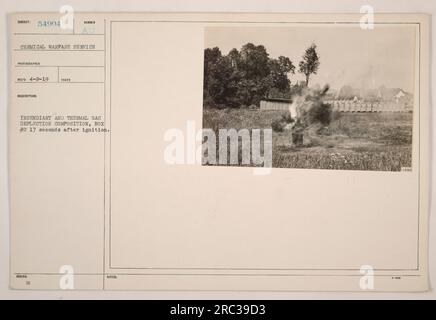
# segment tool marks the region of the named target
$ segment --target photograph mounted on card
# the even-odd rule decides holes
[[[10,91],[9,136],[11,227],[11,287],[19,289],[189,290],[330,291],[424,291],[428,289],[429,134],[429,16],[422,14],[376,14],[371,22],[366,14],[82,13],[74,12],[71,27],[61,28],[59,13],[17,13],[9,16]]]

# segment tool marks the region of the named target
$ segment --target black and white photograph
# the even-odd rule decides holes
[[[251,159],[244,159],[243,140],[253,138],[244,131],[264,130],[264,139],[268,139],[267,130],[271,131],[271,168],[290,168],[389,171],[409,171],[412,166],[412,134],[415,99],[416,41],[417,28],[412,25],[391,25],[377,24],[371,29],[365,29],[356,24],[330,24],[279,26],[246,26],[206,27],[205,33],[203,100],[203,128],[213,131],[217,138],[215,157],[208,157],[209,150],[204,150],[203,165],[260,166]],[[238,154],[230,154],[235,148],[225,151],[218,141],[226,141],[231,135],[224,130],[232,130],[238,133]],[[267,158],[267,143],[260,143],[262,151]]]
[[[160,319],[206,319],[240,315],[272,320],[293,309],[283,305],[283,312],[263,301],[294,299],[434,299],[436,278],[435,219],[431,220],[435,190],[434,123],[432,82],[436,74],[433,18],[436,12],[425,0],[384,5],[341,0],[335,5],[319,0],[307,2],[284,1],[282,9],[270,1],[256,7],[248,7],[259,0],[227,9],[222,1],[211,10],[202,5],[129,4],[108,0],[104,4],[54,1],[42,8],[27,0],[0,4],[5,30],[3,39],[4,71],[0,115],[3,150],[0,167],[4,174],[0,192],[0,274],[0,299],[122,299],[169,300],[155,306]]]

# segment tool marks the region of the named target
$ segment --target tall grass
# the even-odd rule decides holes
[[[331,123],[327,126],[319,126],[312,130],[307,130],[304,145],[297,148],[291,146],[291,130],[284,130],[280,132],[273,132],[273,167],[288,168],[336,169],[355,170],[399,171],[404,167],[412,167],[412,113],[342,113],[338,115],[333,115]],[[243,128],[252,129],[261,129],[270,128],[273,121],[282,118],[287,112],[240,109],[212,110],[204,110],[203,119],[203,128],[211,128],[217,133],[220,128],[233,128],[239,130]]]

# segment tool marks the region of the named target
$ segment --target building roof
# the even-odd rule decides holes
[[[291,103],[293,102],[292,99],[278,98],[265,98],[261,100],[263,101],[276,102],[287,103]]]

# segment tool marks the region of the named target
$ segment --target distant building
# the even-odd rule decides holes
[[[403,98],[406,96],[406,95],[403,90],[401,90],[395,95],[395,99],[397,103]]]
[[[291,99],[271,98],[266,98],[260,101],[260,110],[273,110],[286,111],[290,111],[291,109],[292,101]]]

